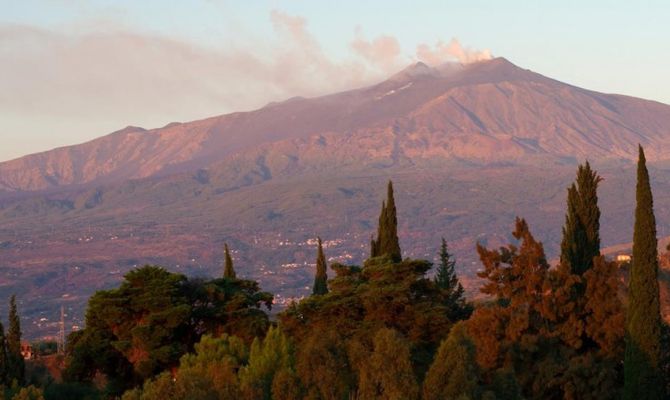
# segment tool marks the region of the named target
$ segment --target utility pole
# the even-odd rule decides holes
[[[65,306],[61,305],[61,315],[59,325],[59,331],[57,343],[57,350],[58,354],[64,354],[65,350],[65,334],[64,311],[64,307]]]

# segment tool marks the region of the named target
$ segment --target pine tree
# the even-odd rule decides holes
[[[316,265],[316,272],[313,290],[313,295],[323,295],[328,293],[327,280],[327,266],[325,256],[323,250],[321,237],[317,238],[318,242],[318,249]]]
[[[227,243],[224,243],[225,262],[224,263],[224,278],[230,279],[234,279],[236,278],[236,274],[233,265],[233,261],[231,256],[229,250]]]
[[[592,169],[587,161],[586,164],[578,167],[576,181],[568,190],[566,219],[563,231],[563,239],[561,245],[561,263],[569,265],[573,273],[581,275],[593,266],[593,258],[600,255],[600,246],[599,227],[600,211],[598,206],[597,187],[602,178]]]
[[[0,387],[9,383],[7,379],[8,375],[8,370],[9,370],[7,354],[6,343],[4,327],[0,321]]]
[[[8,372],[11,379],[16,379],[19,383],[23,383],[25,365],[23,357],[21,353],[21,334],[20,320],[17,309],[15,295],[12,295],[10,299],[9,324],[6,340],[7,344],[7,355],[10,368]]]
[[[387,189],[387,200],[383,202],[379,220],[377,239],[372,241],[371,246],[371,257],[375,257],[387,255],[395,262],[400,262],[402,259],[397,232],[397,220],[392,181],[389,181]]]
[[[465,301],[464,296],[464,289],[458,279],[455,269],[455,261],[449,252],[446,240],[442,238],[440,253],[440,263],[435,278],[435,282],[436,286],[444,291],[447,297],[448,306],[452,308],[458,308],[463,307]]]
[[[646,162],[643,150],[640,145],[637,174],[636,203],[632,263],[629,280],[629,303],[626,321],[626,347],[624,369],[624,398],[629,400],[652,399],[661,399],[663,395],[663,380],[660,370],[660,354],[661,322],[659,300],[657,243],[655,217],[653,211],[653,201]]]

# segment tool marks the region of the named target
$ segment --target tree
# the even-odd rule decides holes
[[[449,316],[453,321],[466,318],[469,316],[470,309],[467,307],[464,294],[464,289],[459,280],[456,274],[455,267],[456,262],[448,250],[448,246],[446,240],[442,238],[441,246],[439,255],[440,261],[435,278],[435,283],[438,288],[442,290],[449,313]]]
[[[0,386],[11,382],[8,382],[9,370],[5,335],[4,328],[0,321]]]
[[[309,336],[297,347],[296,368],[298,375],[306,388],[311,392],[312,396],[324,400],[339,400],[345,397],[355,385],[355,378],[350,371],[350,367],[346,352],[347,345],[341,334],[325,326],[321,329],[314,329]]]
[[[230,279],[234,279],[236,278],[236,274],[233,265],[233,261],[231,256],[229,250],[227,243],[224,243],[225,262],[224,267],[224,278]]]
[[[195,352],[184,355],[180,360],[179,367],[174,374],[165,372],[152,379],[145,381],[142,387],[124,393],[122,400],[187,400],[191,399],[236,400],[241,398],[240,387],[236,372],[248,359],[248,349],[242,340],[233,336],[224,335],[217,339],[206,334],[195,346]]]
[[[397,231],[397,219],[393,188],[393,184],[389,180],[387,188],[387,200],[383,202],[378,225],[377,240],[372,240],[371,247],[371,257],[377,257],[387,255],[395,262],[400,262],[402,258]]]
[[[425,378],[423,385],[423,400],[457,399],[463,396],[472,399],[476,398],[479,394],[479,373],[475,358],[475,350],[474,345],[468,336],[466,326],[461,322],[452,327],[448,337],[440,346],[434,361]]]
[[[18,388],[15,394],[11,398],[11,400],[45,400],[44,395],[42,390],[34,386],[31,385],[27,387]]]
[[[563,237],[561,245],[561,263],[570,266],[572,273],[580,275],[592,267],[594,257],[600,255],[600,238],[599,234],[600,222],[600,211],[598,205],[597,188],[602,179],[597,173],[591,169],[588,161],[583,165],[579,165],[576,180],[568,190],[566,219],[563,229]]]
[[[582,276],[573,274],[564,264],[555,269],[550,269],[541,243],[535,240],[524,220],[518,218],[514,235],[521,245],[511,245],[493,251],[477,247],[485,270],[478,275],[487,280],[481,291],[493,297],[491,302],[479,307],[467,323],[469,333],[476,347],[477,361],[486,383],[494,382],[499,371],[512,372],[523,395],[528,398],[559,399],[571,398],[590,399],[615,399],[620,397],[618,391],[620,356],[617,352],[622,341],[621,307],[617,298],[617,277],[614,265],[599,257],[594,258],[594,266]],[[585,285],[585,302],[575,304],[574,289],[576,284]]]
[[[520,387],[526,396],[533,398],[558,399],[563,397],[561,391],[548,383],[555,385],[555,379],[559,371],[547,376],[548,366],[546,360],[552,361],[553,357],[545,358],[544,350],[553,346],[552,337],[555,326],[551,325],[552,297],[547,295],[550,289],[548,280],[549,268],[542,244],[533,237],[525,220],[517,218],[513,236],[520,242],[519,246],[511,245],[495,250],[488,250],[478,245],[478,251],[485,270],[477,274],[488,281],[481,288],[482,293],[493,297],[493,302],[478,308],[468,322],[468,331],[476,347],[476,357],[485,379],[489,382],[493,380],[498,371],[505,369],[513,371]]]
[[[359,366],[367,353],[372,351],[374,337],[379,329],[384,327],[396,330],[410,343],[412,364],[417,376],[421,379],[432,362],[434,352],[447,335],[452,324],[447,315],[448,311],[433,280],[426,276],[432,265],[429,261],[405,259],[396,264],[387,256],[368,259],[363,267],[342,265],[335,263],[330,267],[337,275],[329,281],[329,294],[325,296],[311,296],[291,305],[279,315],[280,325],[295,341],[300,351],[300,366],[307,365],[325,364],[338,366],[335,371],[329,372],[320,367],[318,373],[325,381],[322,386],[331,385],[333,391],[340,393],[348,386],[354,390],[356,382],[348,377],[358,375]],[[303,381],[308,392],[314,387],[317,378]],[[339,339],[335,340],[324,335],[326,331],[336,332]],[[314,349],[314,353],[306,356],[302,350],[308,347]],[[347,349],[346,357],[334,347],[343,347]],[[350,351],[354,344],[364,351]],[[312,360],[303,364],[306,357]],[[299,371],[302,378],[304,369]]]
[[[419,399],[419,390],[412,367],[409,344],[406,339],[395,330],[382,327],[376,334],[373,342],[374,350],[359,372],[359,399],[364,400],[380,399],[385,400],[408,400]]]
[[[96,292],[89,301],[86,317],[86,329],[69,336],[68,349],[68,365],[65,375],[69,380],[90,381],[97,372],[105,373],[113,392],[120,392],[177,365],[180,357],[193,349],[194,344],[205,334],[221,335],[225,333],[238,335],[250,342],[254,337],[265,333],[269,324],[268,316],[259,308],[263,305],[271,307],[273,295],[260,291],[257,282],[239,279],[189,280],[183,275],[169,272],[158,266],[147,266],[130,271],[125,276],[120,288]]]
[[[10,296],[9,311],[9,323],[6,340],[7,346],[7,354],[9,367],[8,380],[10,381],[15,379],[20,383],[24,382],[25,368],[25,363],[21,351],[21,338],[22,334],[21,329],[20,318],[18,314],[15,295]]]
[[[239,375],[241,386],[246,398],[253,399],[261,399],[270,400],[272,397],[272,389],[273,381],[277,372],[283,370],[290,374],[294,369],[294,357],[293,348],[289,338],[278,328],[270,327],[264,339],[255,339],[251,347],[248,364],[240,370]]]
[[[652,195],[644,151],[640,145],[637,172],[636,203],[632,261],[629,280],[629,304],[626,319],[626,345],[624,369],[624,399],[661,399],[663,395],[663,380],[660,369],[661,348],[660,344],[661,332],[661,322],[658,277],[658,262],[656,228]]]
[[[323,250],[321,237],[317,237],[318,245],[318,250],[316,264],[316,271],[314,284],[313,289],[313,295],[323,295],[328,293],[327,280],[327,266],[325,256]]]

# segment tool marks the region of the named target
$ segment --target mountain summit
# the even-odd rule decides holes
[[[182,124],[170,124],[162,128],[148,130],[130,127],[86,143],[27,156],[0,164],[0,189],[12,191],[40,190],[71,185],[97,184],[184,172],[210,166],[273,144],[289,147],[288,141],[325,143],[326,148],[336,143],[337,151],[323,151],[324,155],[337,154],[348,146],[347,153],[362,159],[387,158],[405,158],[419,163],[435,158],[469,161],[480,163],[519,162],[540,156],[565,159],[600,158],[633,159],[638,142],[649,148],[649,160],[663,160],[670,154],[670,106],[625,96],[604,94],[574,87],[520,68],[502,57],[465,65],[449,64],[433,68],[421,62],[410,66],[384,82],[368,87],[310,99],[296,98],[249,112],[235,113]],[[302,144],[291,157],[306,161],[318,149]]]
[[[638,142],[642,144],[650,161],[667,160],[670,156],[670,105],[618,95],[603,94],[575,87],[518,67],[502,58],[469,64],[413,65],[375,85],[315,98],[296,97],[249,112],[234,113],[186,123],[171,123],[157,130],[128,127],[92,141],[0,163],[0,297],[21,288],[29,318],[40,319],[45,311],[55,316],[64,300],[73,306],[73,315],[83,315],[84,299],[97,289],[115,286],[124,272],[143,264],[162,265],[185,274],[219,276],[224,242],[236,250],[236,274],[260,281],[263,288],[278,294],[278,301],[306,294],[313,281],[313,237],[322,236],[329,256],[340,262],[359,263],[369,255],[367,243],[374,230],[385,182],[393,179],[400,243],[406,257],[431,259],[438,252],[437,238],[444,235],[459,262],[459,276],[469,285],[478,266],[475,242],[491,247],[509,242],[509,231],[516,216],[525,216],[550,257],[556,256],[565,209],[565,189],[574,178],[575,164],[587,158],[603,177],[601,238],[605,246],[630,241],[635,174]],[[670,197],[670,175],[655,172],[651,163],[656,198]],[[670,208],[657,208],[659,232],[670,231]]]

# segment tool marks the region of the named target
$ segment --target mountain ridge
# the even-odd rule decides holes
[[[258,109],[149,129],[128,127],[92,141],[0,163],[0,297],[24,292],[25,315],[35,321],[46,315],[56,315],[63,303],[74,316],[82,317],[86,298],[96,290],[115,286],[124,272],[142,264],[156,264],[191,275],[219,275],[224,241],[233,249],[238,275],[258,280],[263,288],[278,294],[279,305],[308,293],[313,277],[313,237],[323,236],[328,260],[356,264],[367,258],[370,233],[374,233],[385,182],[394,180],[401,246],[406,257],[433,259],[444,236],[458,261],[458,272],[471,293],[478,287],[475,273],[479,266],[474,244],[496,247],[513,241],[510,231],[517,216],[525,217],[537,238],[545,243],[548,257],[556,257],[564,218],[566,189],[574,178],[576,164],[587,158],[600,175],[601,235],[604,246],[631,241],[637,143],[645,145],[654,192],[659,236],[670,236],[670,149],[670,105],[581,89],[523,69],[501,58],[465,66],[438,66],[417,77],[402,73],[375,85],[315,98],[293,98]]]
[[[448,146],[449,150],[440,155],[479,162],[500,162],[499,147],[508,156],[517,160],[525,154],[604,158],[612,154],[619,158],[633,159],[633,147],[639,143],[650,145],[650,161],[662,160],[670,147],[660,143],[670,125],[670,106],[624,96],[604,94],[575,87],[518,67],[503,58],[466,65],[448,65],[439,67],[409,66],[423,70],[419,75],[408,73],[406,69],[386,80],[371,86],[313,98],[293,98],[252,111],[232,113],[184,123],[171,123],[161,128],[149,129],[129,127],[82,144],[63,147],[0,163],[0,189],[7,191],[35,191],[61,186],[99,184],[178,173],[203,168],[263,144],[323,136],[350,135],[373,130],[388,130],[410,135],[401,137],[401,141],[423,141],[434,147]]]

